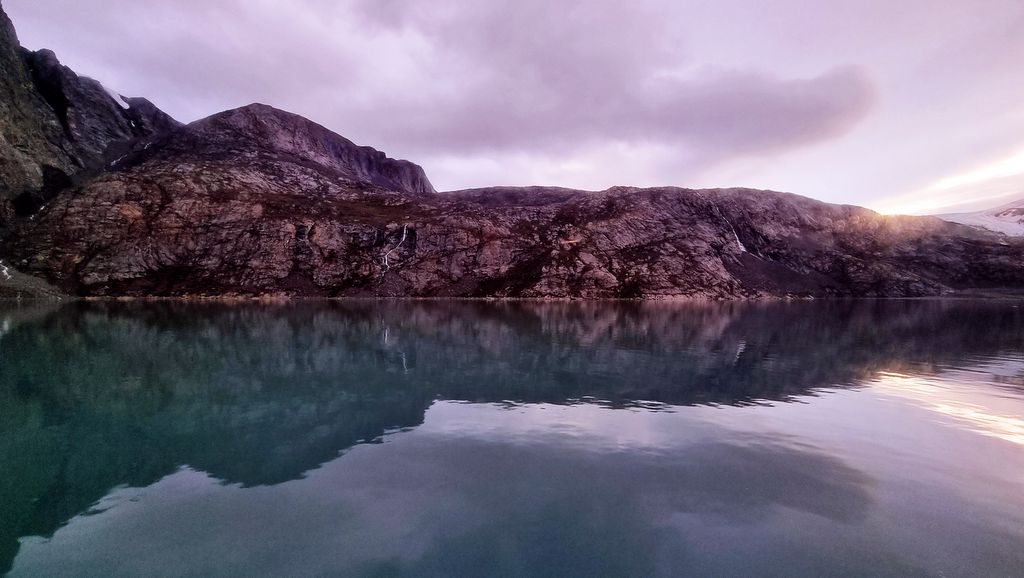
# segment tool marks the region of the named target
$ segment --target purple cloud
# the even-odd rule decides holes
[[[412,98],[387,102],[390,113],[403,120],[381,129],[388,140],[400,140],[426,154],[545,150],[571,152],[573,147],[609,141],[664,144],[702,150],[705,157],[728,157],[798,146],[841,134],[869,112],[874,92],[864,70],[842,66],[808,79],[779,78],[753,71],[708,69],[680,70],[689,63],[682,48],[684,42],[652,3],[586,2],[551,3],[540,0],[477,3],[452,1],[419,5],[365,0],[357,4],[366,21],[385,30],[417,34],[427,39],[435,60],[447,63],[436,80],[457,88],[428,101]]]
[[[1023,85],[1009,72],[1024,46],[1011,31],[1024,15],[1016,0],[911,0],[897,7],[882,1],[823,3],[787,0],[763,6],[735,0],[689,3],[648,0],[626,3],[610,0],[435,0],[427,3],[404,0],[151,0],[6,0],[5,5],[27,46],[53,48],[65,63],[128,95],[144,95],[184,122],[257,100],[302,114],[356,141],[420,163],[439,188],[535,183],[596,188],[617,184],[744,185],[781,188],[854,203],[887,192],[885,186],[918,187],[935,178],[933,157],[979,164],[969,154],[1005,154],[1024,117],[1006,117],[1011,100],[995,98]],[[955,122],[963,135],[985,129],[986,147],[952,149],[947,129]],[[809,170],[824,163],[830,171]]]

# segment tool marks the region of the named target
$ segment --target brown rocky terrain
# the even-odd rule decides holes
[[[20,215],[0,249],[3,262],[72,294],[106,296],[233,296],[282,295],[328,297],[729,298],[768,296],[927,296],[969,289],[1024,287],[1024,241],[931,218],[887,217],[862,208],[826,204],[790,194],[743,189],[619,188],[593,192],[546,187],[481,189],[436,194],[421,167],[357,145],[304,118],[260,104],[233,109],[182,127],[146,101],[129,99],[125,109],[98,84],[61,67],[51,53],[4,49],[3,121],[0,125],[0,193]],[[17,41],[7,19],[2,20],[5,46]]]
[[[980,286],[1009,286],[1024,284],[1024,244],[931,218],[884,217],[862,208],[829,205],[793,195],[764,191],[613,188],[599,193],[549,188],[497,188],[434,194],[419,168],[355,145],[300,117],[262,105],[253,105],[201,120],[132,155],[54,203],[13,235],[5,248],[16,266],[79,295],[248,295],[281,294],[309,296],[724,298],[770,295],[829,296],[921,296]]]

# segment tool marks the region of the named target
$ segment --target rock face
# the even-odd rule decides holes
[[[773,295],[822,296],[922,296],[969,287],[1024,287],[1024,244],[934,218],[884,217],[862,208],[826,204],[789,194],[741,189],[714,190],[613,188],[599,193],[551,188],[501,188],[434,193],[419,167],[356,145],[303,118],[262,105],[251,105],[193,123],[130,155],[82,187],[62,196],[12,236],[6,247],[11,263],[72,293],[84,295],[255,295],[342,296],[660,298],[677,297],[728,298]]]
[[[178,123],[144,99],[124,99],[110,93],[97,81],[79,76],[59,62],[53,52],[46,50],[31,52],[20,47],[13,25],[0,7],[0,229],[10,223],[15,215],[28,216],[79,178],[98,172],[112,159],[124,154],[134,146],[163,132],[177,127]]]
[[[256,103],[248,106],[220,113],[192,124],[187,131],[167,147],[163,156],[170,151],[176,159],[182,155],[215,158],[230,154],[251,159],[262,157],[270,161],[296,162],[309,166],[316,165],[319,172],[348,180],[366,183],[387,189],[415,194],[435,192],[421,167],[410,162],[388,158],[385,154],[370,147],[360,146],[303,117]]]

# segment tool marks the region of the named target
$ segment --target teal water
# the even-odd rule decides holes
[[[0,575],[27,576],[1024,576],[1024,304],[1007,301],[852,301],[748,304],[328,302],[279,305],[87,302],[0,307]]]

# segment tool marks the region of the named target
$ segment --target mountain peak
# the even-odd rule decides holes
[[[192,124],[199,125],[211,122],[238,121],[257,118],[275,118],[284,123],[309,124],[315,124],[304,117],[263,103],[256,102],[219,112],[197,121]]]
[[[247,150],[271,154],[284,154],[306,161],[310,161],[331,169],[353,180],[366,182],[389,189],[412,193],[435,193],[434,189],[420,166],[408,161],[390,158],[383,152],[368,146],[360,146],[340,135],[302,116],[261,103],[253,103],[248,105],[218,113],[187,125],[190,132],[212,142],[220,142],[229,147],[244,146]]]

